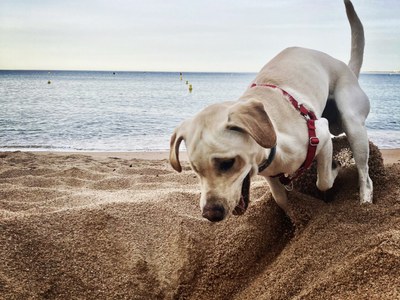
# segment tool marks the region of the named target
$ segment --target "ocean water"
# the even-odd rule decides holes
[[[183,120],[192,116],[207,105],[218,102],[237,99],[256,75],[251,73],[184,73],[181,81],[179,72],[171,73],[141,72],[101,72],[67,71],[0,71],[0,150],[41,150],[64,151],[157,151],[168,150],[170,136],[174,128]],[[378,74],[362,74],[359,81],[371,100],[371,112],[367,121],[367,126],[370,139],[381,148],[400,148],[400,75]],[[193,91],[189,92],[186,80],[193,84]]]

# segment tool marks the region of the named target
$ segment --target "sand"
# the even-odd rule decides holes
[[[182,174],[175,173],[166,161],[167,153],[47,153],[7,152],[0,153],[0,299],[400,299],[400,150],[383,151],[385,164],[383,168],[380,152],[376,149],[371,160],[371,172],[376,181],[373,205],[360,205],[358,201],[357,173],[349,155],[345,151],[339,155],[345,165],[340,172],[333,202],[322,202],[311,188],[291,192],[289,196],[299,217],[293,224],[275,204],[265,180],[259,177],[252,181],[251,201],[248,211],[242,216],[233,216],[223,222],[213,224],[202,218],[198,207],[199,191],[197,178],[184,161]],[[302,186],[308,187],[308,175]]]

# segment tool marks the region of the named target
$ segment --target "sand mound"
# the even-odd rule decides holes
[[[332,193],[333,195],[337,194],[337,190],[340,189],[343,184],[342,179],[346,177],[341,174],[349,171],[349,169],[356,169],[356,166],[350,146],[346,136],[337,137],[332,140],[333,144],[333,158],[342,168],[337,179],[335,182]],[[294,182],[294,188],[301,192],[315,197],[323,199],[323,195],[319,191],[316,186],[317,176],[317,164],[315,160],[311,167]],[[378,148],[371,142],[369,142],[369,146],[370,150],[368,163],[369,167],[369,174],[375,186],[381,184],[385,179],[385,170],[382,156]],[[354,182],[358,181],[358,173],[355,171]],[[334,196],[333,199],[324,199],[330,201],[334,199]]]
[[[186,166],[181,174],[173,173],[166,160],[146,160],[109,158],[100,160],[81,155],[39,155],[17,152],[13,153],[0,153],[0,299],[331,299],[395,299],[400,297],[400,183],[400,164],[387,167],[375,188],[375,205],[363,206],[358,205],[357,172],[353,166],[344,167],[340,175],[340,187],[333,202],[326,203],[298,191],[289,194],[298,212],[308,217],[302,229],[296,231],[272,199],[267,185],[261,177],[252,182],[252,201],[247,213],[215,225],[201,218],[198,206],[199,190],[196,176]]]

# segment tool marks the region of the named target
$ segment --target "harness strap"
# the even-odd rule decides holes
[[[284,185],[287,186],[295,179],[299,177],[302,173],[310,167],[314,159],[317,147],[319,143],[319,139],[316,135],[316,131],[315,122],[317,119],[315,113],[307,109],[303,104],[299,104],[297,100],[287,92],[281,88],[275,85],[269,84],[259,84],[253,83],[249,88],[258,87],[267,87],[277,89],[279,89],[292,105],[296,110],[298,110],[303,117],[306,121],[308,132],[309,140],[307,154],[305,160],[298,170],[292,174],[288,176],[286,176],[282,173],[272,176],[273,177],[279,177],[280,182]],[[271,148],[271,152],[267,160],[260,164],[259,169],[259,173],[261,172],[271,163],[276,150],[275,148]],[[272,152],[273,154],[271,161],[267,163],[271,156]]]

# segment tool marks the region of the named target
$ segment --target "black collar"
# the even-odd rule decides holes
[[[260,173],[266,169],[272,162],[275,156],[276,152],[276,146],[275,146],[271,148],[269,156],[258,166],[258,173]]]

